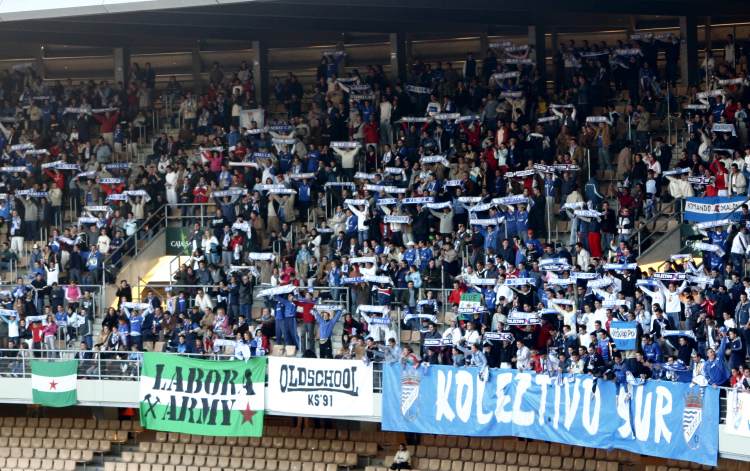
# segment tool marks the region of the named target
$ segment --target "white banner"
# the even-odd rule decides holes
[[[364,417],[373,415],[373,377],[372,368],[357,360],[339,360],[278,357],[268,357],[268,384],[266,398],[266,412],[287,415],[356,417]]]
[[[726,432],[732,434],[746,437],[750,437],[750,392],[734,390],[729,391],[727,395],[726,420]]]
[[[257,124],[257,128],[261,129],[265,126],[264,115],[264,110],[260,108],[254,109],[242,109],[240,112],[240,128],[245,128],[249,130],[251,129],[253,121]]]

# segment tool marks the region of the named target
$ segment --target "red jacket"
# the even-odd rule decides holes
[[[207,203],[208,201],[207,188],[204,186],[198,186],[193,189],[194,203]]]
[[[64,191],[65,185],[65,178],[62,172],[55,170],[45,169],[44,172],[48,177],[52,179],[56,187]]]
[[[297,311],[299,315],[297,317],[301,319],[303,323],[309,324],[312,323],[316,323],[315,318],[312,313],[312,310],[315,304],[313,300],[300,300],[298,301],[294,301],[294,303],[297,307]]]
[[[363,128],[364,141],[368,144],[377,144],[379,141],[379,129],[377,123],[369,122],[364,125]]]
[[[116,112],[108,117],[105,115],[101,115],[93,114],[94,118],[100,125],[100,133],[110,133],[114,132],[119,116],[119,112]]]

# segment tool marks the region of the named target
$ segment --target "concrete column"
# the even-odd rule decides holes
[[[130,69],[130,52],[129,48],[123,47],[114,48],[113,52],[114,78],[115,83],[122,83],[125,88],[128,84],[129,75]]]
[[[528,28],[528,45],[534,47],[530,54],[530,58],[533,60],[542,80],[546,80],[547,75],[546,72],[546,54],[545,31],[541,26],[530,25]]]
[[[631,15],[628,17],[627,38],[625,38],[629,41],[632,35],[633,34],[634,34],[637,29],[637,18],[635,15]]]
[[[262,41],[252,41],[252,66],[254,81],[256,92],[256,99],[259,105],[264,108],[268,107],[269,89],[270,85],[269,76],[268,49],[266,43]]]
[[[344,77],[345,75],[346,66],[349,58],[345,55],[337,64],[337,77]],[[342,40],[338,41],[335,48],[335,52],[342,52],[346,54],[345,44],[346,34],[342,35]]]
[[[407,69],[406,36],[404,32],[398,32],[396,33],[390,33],[390,57],[391,75],[392,79],[397,80],[403,83],[406,81]]]
[[[479,51],[476,57],[483,60],[486,56],[487,51],[489,48],[489,43],[488,34],[489,33],[485,32],[480,34],[479,39]]]
[[[697,25],[696,18],[692,16],[684,16],[679,17],[680,33],[680,64],[681,80],[684,85],[690,86],[698,84],[698,75],[697,71],[698,63],[698,56]]]
[[[712,51],[712,21],[709,15],[705,20],[704,36],[705,42],[704,41],[706,51]]]
[[[191,55],[192,76],[193,84],[193,89],[194,93],[199,94],[202,92],[202,82],[203,63],[200,52],[200,44],[199,42],[192,48]]]
[[[36,55],[34,59],[34,69],[38,77],[43,79],[45,76],[45,70],[44,61],[45,51],[45,47],[42,43],[37,51]]]

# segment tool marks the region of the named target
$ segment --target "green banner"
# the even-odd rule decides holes
[[[155,430],[217,436],[261,436],[263,428],[265,381],[267,362],[266,358],[254,358],[247,361],[233,360],[202,360],[171,354],[146,352],[144,358],[140,384],[140,418],[142,427]]]
[[[166,255],[191,255],[190,232],[190,228],[176,227],[166,227]]]

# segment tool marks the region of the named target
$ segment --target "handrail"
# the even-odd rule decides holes
[[[650,240],[654,237],[656,225],[660,219],[668,221],[682,219],[681,199],[676,198],[662,207],[660,211],[648,220],[641,222],[632,234],[626,239],[626,243],[640,256],[644,243]],[[670,214],[666,214],[666,210],[671,206],[674,211]],[[644,238],[643,234],[644,231],[647,232]],[[680,208],[677,207],[680,201]]]
[[[113,257],[117,254],[120,260],[125,256],[137,256],[139,248],[139,234],[147,224],[155,223],[151,227],[151,231],[161,226],[162,220],[166,228],[166,212],[169,205],[164,204],[155,211],[138,226],[134,234],[124,240],[122,246],[110,253],[104,259],[103,266],[113,266]],[[157,235],[161,228],[152,235]]]
[[[32,359],[44,355],[49,360],[74,358],[78,354],[86,354],[92,357],[79,360],[77,377],[82,379],[97,380],[116,380],[139,381],[142,368],[142,352],[120,351],[77,350],[63,349],[58,350],[48,349],[0,349],[0,376],[8,375],[19,378],[29,378],[31,374],[30,364]],[[162,352],[167,355],[206,358],[213,360],[245,361],[233,355],[208,352],[203,354],[191,353]],[[376,359],[373,363],[373,392],[377,393],[382,392],[382,361]],[[720,423],[726,423],[727,401],[728,392],[738,390],[732,387],[718,386],[723,392],[720,396]],[[129,357],[134,354],[136,358],[114,358],[118,356]],[[17,356],[9,356],[5,353],[17,353]],[[18,355],[22,350],[26,355]],[[740,391],[749,394],[750,392]]]

